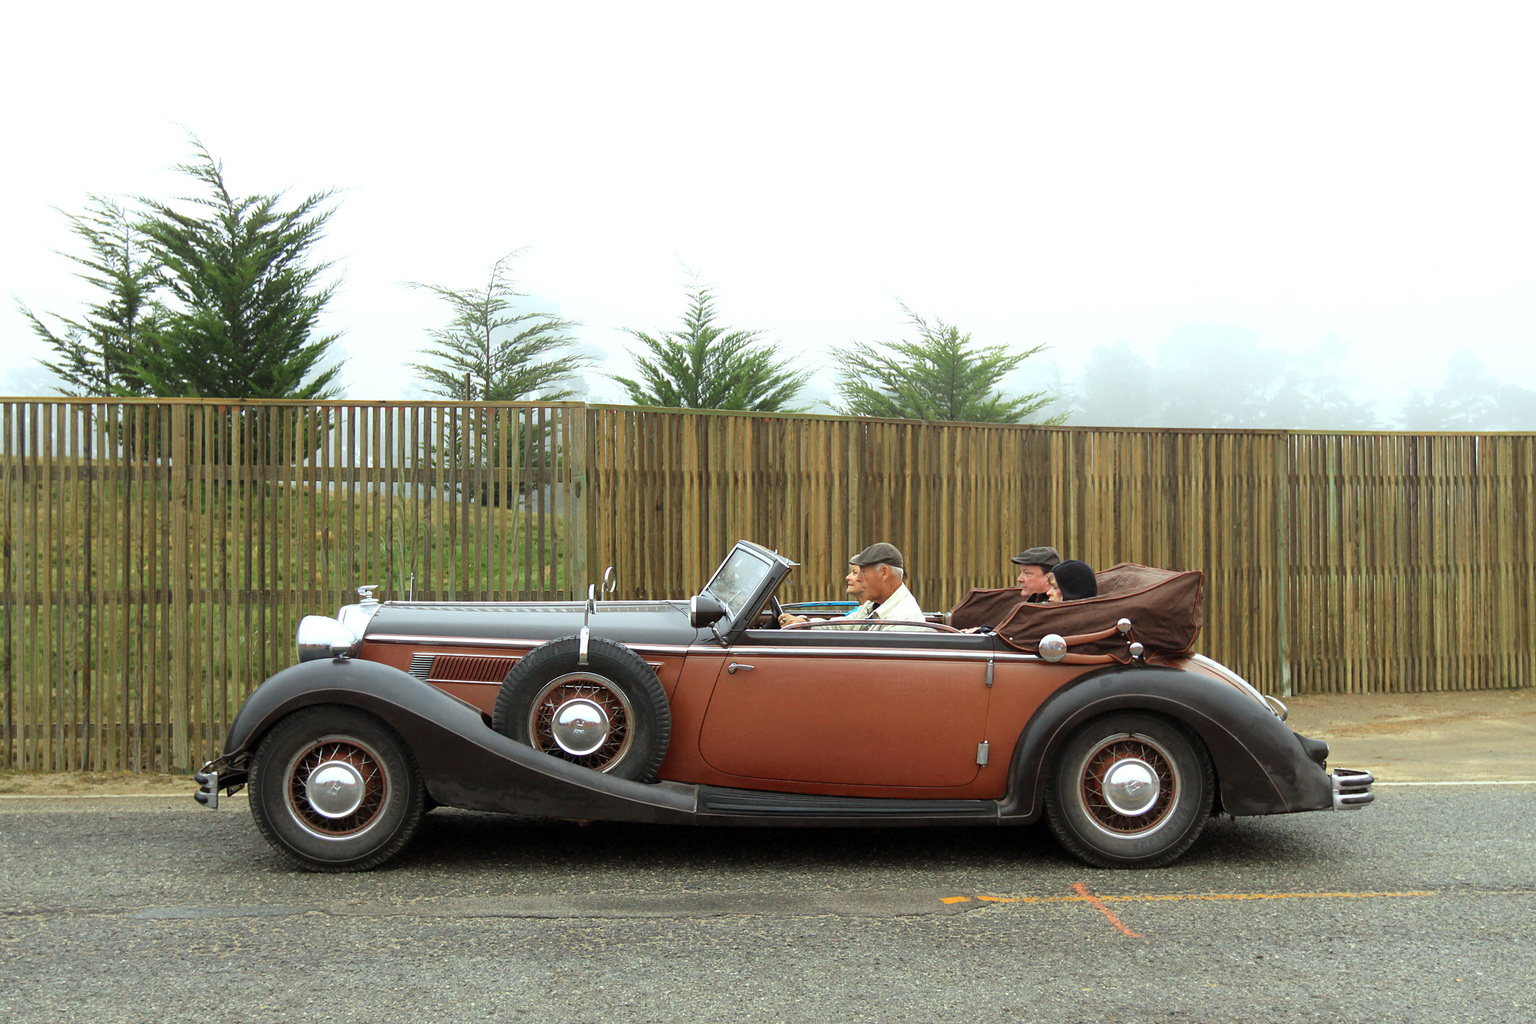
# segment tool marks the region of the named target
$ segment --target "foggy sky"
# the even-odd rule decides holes
[[[1528,109],[1536,72],[1525,54],[1533,17],[1520,5],[1295,4],[1257,10],[1228,5],[1124,5],[698,4],[455,5],[425,10],[281,2],[248,8],[174,2],[147,7],[67,3],[8,14],[9,53],[0,70],[9,145],[0,233],[0,393],[45,393],[35,360],[48,354],[14,306],[74,316],[91,294],[59,250],[79,252],[62,213],[82,211],[87,195],[173,197],[190,188],[170,167],[190,158],[189,130],[221,160],[235,192],[343,190],[322,251],[342,283],[323,327],[340,331],[348,398],[419,396],[407,370],[447,307],[407,282],[480,286],[501,254],[520,251],[512,273],[533,307],[579,321],[578,340],[607,359],[599,370],[631,374],[624,328],[675,329],[692,273],[714,288],[724,324],[760,329],[786,352],[829,367],[828,347],[906,337],[900,303],[955,324],[982,344],[1051,345],[1033,376],[1078,381],[1098,349],[1118,347],[1148,361],[1193,325],[1215,326],[1249,349],[1329,371],[1384,407],[1446,379],[1451,356],[1465,351],[1521,387],[1536,387],[1524,357],[1536,332],[1536,205]],[[594,375],[592,399],[621,401],[618,386]],[[822,370],[815,391],[831,395],[831,369]]]

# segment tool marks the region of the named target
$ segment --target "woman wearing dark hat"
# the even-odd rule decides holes
[[[1052,602],[1073,601],[1097,596],[1097,587],[1095,574],[1090,566],[1079,560],[1066,560],[1058,563],[1049,574],[1052,582],[1049,600]]]

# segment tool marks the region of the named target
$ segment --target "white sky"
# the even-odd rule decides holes
[[[828,346],[903,337],[898,299],[992,344],[1045,344],[1070,377],[1094,346],[1125,342],[1149,355],[1182,323],[1220,324],[1252,332],[1262,346],[1345,358],[1340,370],[1373,388],[1433,384],[1451,350],[1470,349],[1524,387],[1536,387],[1527,357],[1536,334],[1536,61],[1530,58],[1536,9],[1524,4],[1178,4],[634,3],[356,4],[58,3],[7,12],[0,75],[6,158],[0,166],[0,394],[50,393],[35,361],[49,354],[14,307],[74,315],[91,295],[61,251],[80,252],[60,211],[81,212],[88,194],[172,198],[193,184],[169,169],[192,155],[183,127],[200,135],[238,193],[344,189],[323,250],[342,279],[325,326],[342,332],[348,398],[419,396],[408,369],[447,307],[404,282],[478,287],[501,254],[521,249],[512,273],[535,307],[581,321],[578,339],[608,355],[603,371],[630,373],[624,329],[673,330],[684,310],[688,267],[715,289],[725,325],[757,329],[820,366]],[[594,377],[593,399],[619,401],[618,387]]]

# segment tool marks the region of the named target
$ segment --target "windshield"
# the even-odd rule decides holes
[[[728,609],[728,618],[733,622],[738,620],[750,599],[758,594],[772,566],[771,561],[738,545],[717,571],[705,589]]]

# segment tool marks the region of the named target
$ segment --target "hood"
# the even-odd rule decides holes
[[[590,616],[585,615],[586,602],[538,602],[430,603],[388,602],[382,605],[368,623],[365,638],[382,641],[407,637],[425,640],[505,641],[522,639],[541,641],[572,635],[580,631],[585,618],[594,635],[629,644],[689,645],[701,638],[701,632],[690,625],[687,603],[671,601],[599,601]]]

